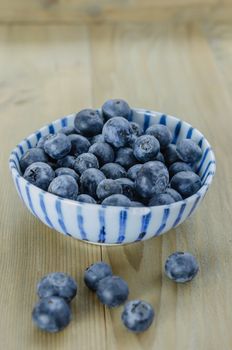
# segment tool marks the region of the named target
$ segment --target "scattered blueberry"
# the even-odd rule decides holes
[[[153,136],[159,141],[160,147],[162,149],[166,148],[171,142],[172,138],[172,135],[168,127],[164,125],[160,124],[156,124],[151,126],[146,130],[146,134],[148,135],[152,135]]]
[[[75,117],[74,124],[75,128],[80,131],[83,135],[88,136],[93,136],[98,134],[101,133],[103,126],[103,119],[97,110],[91,109],[84,109],[77,113]]]
[[[131,200],[133,200],[135,195],[135,183],[131,180],[127,178],[120,178],[115,180],[118,184],[120,184],[122,188],[123,194]]]
[[[166,167],[162,162],[156,161],[151,161],[144,164],[139,171],[135,182],[136,186],[136,189],[139,195],[144,198],[150,198],[154,195],[156,194],[163,193],[167,187],[168,185],[169,179],[169,175],[168,171]]]
[[[55,172],[53,170],[48,164],[41,162],[36,162],[27,167],[23,176],[25,179],[34,185],[46,191],[47,191],[48,188],[50,183],[51,183],[55,176]]]
[[[68,303],[64,299],[59,297],[51,296],[52,297],[47,297],[39,300],[35,306],[32,313],[32,317],[33,321],[37,327],[44,331],[52,333],[58,332],[65,328],[69,324],[71,320],[71,311]]]
[[[184,198],[186,198],[192,195],[198,191],[201,187],[201,180],[199,176],[193,172],[191,171],[182,171],[173,176],[170,183],[171,187],[181,194],[180,195]]]
[[[162,152],[163,152],[164,160],[165,158],[165,163],[169,166],[175,162],[180,161],[180,159],[177,153],[176,147],[177,146],[173,144],[169,144]]]
[[[44,145],[44,149],[47,154],[52,158],[55,159],[60,159],[64,157],[70,152],[71,148],[71,143],[69,139],[66,135],[59,133],[57,134],[55,134],[51,137],[45,141]]]
[[[81,194],[79,195],[78,195],[76,200],[80,202],[95,204],[96,204],[96,202],[94,198],[86,194]]]
[[[56,168],[55,173],[56,177],[62,175],[68,175],[72,176],[78,183],[79,177],[79,176],[74,170],[69,168],[62,167],[57,169]]]
[[[97,197],[101,200],[105,199],[107,197],[114,194],[121,194],[123,193],[122,186],[114,180],[110,179],[106,179],[102,181],[98,184],[98,185],[96,193],[97,193]]]
[[[105,175],[100,170],[93,168],[92,168],[85,170],[82,174],[80,179],[81,189],[82,193],[88,194],[94,198],[96,198],[96,193],[97,187],[100,182],[105,179]]]
[[[45,141],[46,141],[54,135],[52,134],[47,134],[49,135],[42,136],[39,140],[36,147],[44,149],[44,145]]]
[[[117,276],[109,276],[102,279],[98,282],[97,291],[96,293],[100,302],[108,306],[109,307],[116,307],[120,305],[125,302],[128,297],[129,293],[129,291],[127,283],[121,278]]]
[[[70,126],[65,126],[67,127],[64,127],[57,132],[60,133],[67,135],[66,136],[73,134],[80,134],[80,130],[77,131],[74,127]]]
[[[126,147],[122,147],[124,148],[119,148],[116,154],[115,162],[119,164],[125,168],[126,169],[130,168],[131,167],[137,163],[137,161],[133,153],[133,152],[132,148]]]
[[[115,179],[122,178],[127,176],[126,170],[120,165],[116,163],[110,163],[106,164],[100,169],[104,174],[107,177],[105,178]]]
[[[90,143],[87,138],[81,135],[72,134],[68,136],[68,137],[71,142],[71,149],[70,154],[75,156],[76,157],[83,153],[87,153],[89,149],[90,145]]]
[[[131,114],[131,110],[128,104],[128,103],[121,99],[112,99],[105,102],[102,107],[102,111],[103,115],[105,118],[107,120],[114,117],[123,117],[127,119],[129,119]]]
[[[28,166],[36,162],[42,162],[47,163],[48,161],[48,157],[45,153],[43,149],[39,148],[30,148],[32,149],[28,149],[24,155],[21,158],[19,162],[22,173],[24,173],[24,172]]]
[[[178,283],[184,283],[192,280],[197,274],[199,270],[199,266],[195,257],[191,254],[187,252],[175,252],[168,257],[165,264],[165,272],[167,276],[168,277],[172,280]]]
[[[123,312],[121,316],[122,321],[126,328],[133,332],[139,333],[140,332],[146,331],[151,325],[153,321],[154,317],[154,311],[152,306],[148,303],[144,301],[140,300],[133,300],[131,301],[130,301],[125,304]]]
[[[77,183],[73,177],[69,175],[61,175],[57,177],[50,183],[48,190],[48,192],[49,192],[58,196],[69,199],[76,200],[79,190],[78,184]]]
[[[128,170],[127,175],[132,181],[135,181],[137,177],[138,172],[141,168],[144,165],[142,164],[137,164],[135,165],[134,165]]]
[[[74,169],[77,173],[81,174],[86,170],[90,168],[99,168],[99,165],[98,160],[94,154],[88,153],[82,153],[82,154],[78,156],[74,163]]]
[[[129,207],[131,202],[129,198],[124,195],[120,194],[114,194],[104,199],[101,204],[107,206],[116,206]]]
[[[76,296],[77,292],[77,284],[75,280],[69,275],[65,273],[57,272],[53,273],[51,273],[45,276],[38,282],[37,287],[37,293],[40,298],[43,298],[55,296],[60,297],[64,299],[68,302],[69,302]]]
[[[105,141],[110,144],[117,148],[123,147],[126,146],[131,139],[132,137],[132,129],[129,122],[124,118],[122,117],[115,117],[110,119],[104,124],[103,131],[102,131]]]
[[[94,136],[93,136],[90,141],[91,145],[92,144],[100,142],[104,142],[104,138],[103,134],[99,134]]]
[[[84,281],[88,288],[94,291],[96,291],[100,280],[101,280],[106,277],[111,276],[112,276],[112,270],[110,266],[104,262],[96,262],[88,267],[85,271],[84,276]]]
[[[177,162],[176,162],[172,164],[169,168],[169,174],[171,179],[175,174],[177,174],[178,172],[185,171],[192,171],[192,169],[190,165],[184,162],[179,162],[181,161]]]
[[[109,163],[114,161],[114,152],[113,148],[110,145],[105,142],[100,142],[93,144],[89,149],[89,153],[90,153],[94,154],[97,158],[99,162],[100,166],[105,165],[103,164]]]
[[[68,155],[66,156],[65,157],[58,160],[57,161],[57,166],[60,167],[70,168],[73,169],[75,160],[76,158],[74,156]]]
[[[197,145],[197,143],[190,139],[184,139],[180,141],[179,141],[177,145],[177,153],[181,160],[182,160],[185,162],[193,163],[198,161],[201,157],[202,156],[202,152],[201,148]]]
[[[137,138],[134,144],[134,154],[137,159],[141,162],[144,163],[155,159],[160,149],[160,146],[158,141],[154,136],[150,135],[144,135]]]

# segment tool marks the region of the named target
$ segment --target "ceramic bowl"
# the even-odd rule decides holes
[[[176,144],[180,140],[184,138],[192,139],[197,142],[203,152],[202,158],[196,165],[198,173],[202,181],[202,186],[197,193],[186,199],[172,204],[152,207],[132,207],[128,208],[107,206],[107,208],[97,204],[88,204],[61,198],[40,189],[26,181],[22,176],[19,165],[19,159],[28,149],[35,146],[41,136],[56,132],[63,127],[73,125],[75,114],[70,115],[56,121],[40,129],[22,141],[11,153],[9,163],[11,172],[16,189],[20,197],[32,214],[38,218],[49,227],[67,236],[92,243],[109,244],[124,244],[148,239],[162,234],[179,225],[192,215],[196,211],[204,197],[212,181],[215,171],[215,156],[209,143],[205,137],[196,129],[189,124],[179,119],[162,113],[140,109],[133,109],[130,119],[140,124],[145,131],[151,125],[157,123],[167,125],[173,133],[173,139],[172,143]]]

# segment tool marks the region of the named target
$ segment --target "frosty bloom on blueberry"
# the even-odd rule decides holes
[[[97,291],[97,295],[100,302],[108,306],[109,307],[115,307],[120,305],[125,302],[128,297],[129,293],[128,285],[127,284],[123,279],[118,276],[109,276],[102,279],[98,282]]]
[[[191,280],[195,277],[198,272],[199,268],[196,258],[191,254],[187,252],[177,252],[172,254],[171,254],[166,261],[165,266],[165,272],[168,277],[172,280],[179,283],[183,283],[187,282]]]
[[[84,281],[88,288],[94,291],[96,291],[97,288],[100,280],[106,277],[111,276],[112,276],[112,270],[110,266],[104,262],[96,262],[88,267],[85,271],[84,276]]]
[[[130,301],[125,304],[123,312],[121,316],[122,321],[126,328],[133,332],[137,333],[142,332],[148,329],[152,323],[154,318],[154,311],[151,305],[148,303],[144,301],[140,300],[132,300],[134,301]]]

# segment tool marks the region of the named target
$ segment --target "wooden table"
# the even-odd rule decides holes
[[[168,350],[232,350],[232,322],[231,301],[232,279],[232,115],[232,24],[226,21],[196,21],[164,22],[143,21],[92,24],[12,23],[7,16],[6,24],[2,19],[0,27],[0,194],[0,274],[1,278],[0,301],[0,348],[7,350],[62,350],[129,350]],[[107,98],[122,97],[134,106],[163,111],[178,116],[191,123],[205,134],[214,148],[217,159],[217,175],[209,192],[197,213],[178,228],[160,237],[141,243],[118,247],[105,247],[90,245],[58,234],[41,223],[28,212],[18,197],[9,174],[7,161],[10,151],[19,141],[39,127],[59,117],[89,106],[99,107]],[[156,309],[156,321],[146,333],[139,335],[130,334],[122,325],[120,319],[121,307],[111,310],[100,305],[94,294],[87,290],[83,282],[83,272],[88,265],[101,259],[111,264],[114,273],[120,275],[128,282],[130,289],[130,299],[139,298],[149,301]],[[72,305],[73,321],[67,329],[59,334],[51,335],[38,331],[31,323],[31,310],[37,299],[35,289],[37,281],[45,274],[52,271],[64,271],[74,276],[79,284],[79,293]],[[169,254],[177,250],[188,250],[196,256],[200,265],[200,272],[197,278],[187,285],[177,285],[168,280],[163,273],[164,263]]]

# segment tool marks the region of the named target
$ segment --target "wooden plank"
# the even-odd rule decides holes
[[[8,2],[4,0],[0,0],[0,23],[10,23],[14,22],[21,23],[82,23],[86,22],[90,23],[131,21],[135,22],[148,21],[161,21],[166,20],[182,22],[190,20],[223,19],[232,19],[232,4],[231,0],[202,0],[147,0],[117,1],[111,0],[109,1],[101,0],[97,2],[93,0],[71,0],[67,1],[63,0],[16,0]]]

